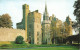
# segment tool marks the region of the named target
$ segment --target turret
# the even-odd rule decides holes
[[[23,8],[23,18],[22,20],[24,27],[22,28],[26,29],[27,27],[27,18],[29,11],[29,5],[25,4],[24,4],[22,8]]]
[[[45,11],[43,15],[43,20],[49,20],[49,15],[47,11],[47,5],[45,3]]]
[[[23,28],[24,28],[26,33],[25,37],[27,41],[27,21],[28,13],[30,12],[29,9],[29,5],[25,4],[23,6],[23,20],[22,18]]]
[[[67,16],[66,19],[67,24],[70,25],[72,24],[71,20],[69,16]]]

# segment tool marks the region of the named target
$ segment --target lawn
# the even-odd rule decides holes
[[[9,50],[79,50],[77,45],[63,45],[65,44],[61,45],[63,44],[58,45],[60,44],[53,45],[55,44],[49,45],[35,45],[26,43],[20,44],[16,44],[12,42],[8,44],[4,43],[5,44],[0,44],[0,50],[4,49]],[[7,43],[8,43],[8,42],[7,41]]]
[[[74,47],[70,46],[72,47],[68,46],[64,46],[62,47],[47,47],[35,48],[25,48],[13,49],[7,49],[10,50],[80,50],[78,48]]]

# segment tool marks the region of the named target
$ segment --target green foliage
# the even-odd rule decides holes
[[[74,7],[75,8],[74,13],[74,14],[77,18],[78,16],[80,20],[80,0],[79,0],[75,1],[73,8]]]
[[[11,28],[12,27],[12,23],[11,18],[8,14],[2,14],[4,15],[0,16],[0,27],[7,27]]]
[[[74,5],[75,11],[74,9],[74,14],[76,17],[77,23],[80,24],[80,0],[76,0],[78,1],[75,1]]]
[[[23,44],[24,41],[22,40],[25,39],[21,36],[17,36],[16,40],[15,41],[16,44]]]
[[[78,31],[79,29],[79,34],[80,32],[80,0],[78,0],[76,1],[75,2],[73,7],[75,8],[74,13],[74,14],[76,17],[77,22],[76,22],[74,26],[78,26],[76,27],[78,28],[79,27]],[[78,25],[76,25],[76,24],[77,24]]]

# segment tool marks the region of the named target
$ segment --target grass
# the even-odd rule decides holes
[[[0,49],[8,49],[21,50],[27,50],[25,49],[30,50],[79,50],[76,46],[64,45],[62,44],[58,45],[60,44],[54,45],[55,44],[49,45],[35,45],[26,43],[20,44],[16,44],[13,42],[12,42],[8,44],[0,44]],[[18,48],[24,48],[22,49],[16,49]]]
[[[50,47],[38,48],[29,48],[27,49],[28,48],[20,49],[12,49],[15,50],[80,50],[78,48],[69,46],[66,46],[62,47]]]
[[[67,47],[69,48],[63,47],[52,47],[48,48],[42,48],[30,49],[26,49],[29,50],[78,50],[78,49],[71,47],[73,48]],[[24,48],[24,50],[25,50],[25,49]]]
[[[5,49],[16,48],[27,48],[28,44],[25,43],[21,44],[16,44],[13,42],[9,43],[11,44],[0,44],[0,49]]]

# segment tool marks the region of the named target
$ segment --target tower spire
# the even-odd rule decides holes
[[[47,5],[45,0],[45,11],[47,14]]]
[[[49,15],[47,11],[47,5],[45,1],[45,11],[43,16],[43,20],[49,20]]]

